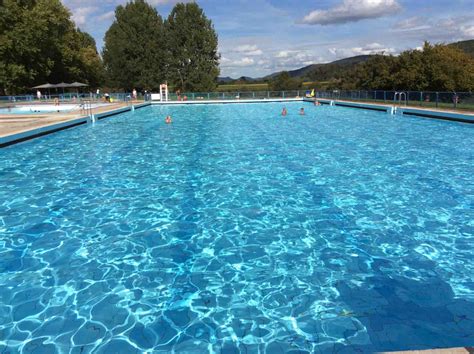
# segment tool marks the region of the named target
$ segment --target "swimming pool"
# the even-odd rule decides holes
[[[81,110],[81,104],[63,104],[56,106],[57,105],[39,104],[34,105],[20,105],[9,108],[0,108],[0,114],[39,114],[43,113],[64,112],[76,110]],[[92,104],[92,108],[95,108],[103,106],[107,106],[109,104],[100,103]]]
[[[290,113],[285,119],[279,116],[283,103],[148,107],[0,150],[0,347],[27,352],[66,351],[111,353],[152,351],[203,352],[331,352],[346,353],[473,345],[474,323],[474,131],[472,125],[396,116],[378,112],[300,103],[284,103]],[[171,113],[174,123],[166,126],[162,119]],[[298,116],[299,107],[305,106],[306,116]]]

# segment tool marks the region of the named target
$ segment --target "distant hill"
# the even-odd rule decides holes
[[[219,84],[223,84],[230,83],[234,81],[234,79],[230,77],[218,77],[217,80]]]
[[[313,80],[315,72],[319,73],[317,80],[326,80],[332,78],[337,71],[351,67],[368,60],[372,56],[368,55],[362,55],[341,59],[330,63],[316,64],[309,65],[299,69],[288,71],[290,77],[309,80]],[[282,72],[276,72],[261,78],[252,78],[243,76],[237,79],[233,79],[229,77],[219,77],[217,81],[221,84],[235,84],[264,82],[270,80]]]
[[[363,63],[374,55],[360,55],[334,61],[329,63],[317,64],[310,65],[297,69],[288,71],[290,77],[311,81],[325,81],[333,79],[350,70],[359,63]],[[238,79],[234,79],[227,77],[218,78],[218,82],[222,84],[245,83],[250,83],[267,82],[282,72],[276,72],[258,79],[243,76]],[[468,54],[474,57],[474,39],[472,40],[467,40],[449,44],[449,46],[456,46]]]
[[[323,72],[334,71],[334,68],[346,68],[367,61],[372,55],[360,55],[356,56],[337,60],[333,62],[321,64],[312,64],[299,69],[288,71],[290,77],[295,78],[306,79],[310,79],[310,75],[317,69]],[[277,72],[266,76],[261,79],[266,80],[271,79],[282,72]],[[329,69],[324,71],[324,68]],[[327,79],[326,77],[321,79]]]
[[[472,40],[467,40],[449,44],[451,46],[457,47],[465,52],[470,55],[474,57],[474,39]]]
[[[256,81],[259,79],[250,78],[252,77],[243,76],[237,79],[234,79],[230,77],[218,77],[217,81],[221,84],[238,83],[251,83]]]

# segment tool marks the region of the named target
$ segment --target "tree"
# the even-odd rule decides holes
[[[81,70],[83,78],[77,81],[86,81],[92,88],[98,87],[104,82],[105,78],[105,74],[103,65],[100,57],[96,48],[96,44],[94,38],[87,33],[77,30],[77,42],[79,47],[79,51],[81,66]]]
[[[178,3],[172,10],[168,18],[165,22],[165,31],[168,55],[167,76],[172,84],[178,89],[182,91],[211,91],[216,87],[217,77],[219,74],[219,55],[217,51],[218,38],[211,21],[205,15],[202,9],[195,3]]]
[[[90,77],[84,70],[83,58],[80,53],[80,47],[77,41],[78,32],[70,18],[70,13],[59,0],[3,0],[0,7],[0,93],[9,94],[24,91],[37,84],[41,84],[47,81],[53,82],[82,80],[88,82]],[[95,63],[100,66],[100,58],[96,54]]]
[[[474,59],[469,55],[455,46],[439,44],[435,45],[425,42],[422,50],[408,50],[401,53],[397,56],[376,55],[364,63],[358,65],[352,70],[341,77],[341,85],[342,89],[397,90],[438,91],[470,91],[474,89]]]
[[[296,79],[292,78],[291,77],[287,71],[284,71],[277,75],[274,79],[270,81],[269,86],[269,88],[273,91],[274,91],[297,90],[301,88],[302,84],[301,80]]]
[[[155,9],[143,0],[136,0],[128,3],[124,6],[118,6],[115,11],[115,20],[106,33],[103,53],[103,57],[107,76],[111,86],[128,90],[135,88],[151,90],[158,89],[160,84],[164,82],[165,77],[164,72],[165,60],[166,62],[163,34],[163,21]]]

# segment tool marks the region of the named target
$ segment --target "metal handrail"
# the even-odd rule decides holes
[[[474,111],[474,92],[446,92],[424,91],[399,91],[377,90],[344,90],[316,91],[316,98],[320,98],[348,100],[371,102],[383,102],[388,104],[394,102],[411,106],[441,107],[460,110],[470,110]],[[267,90],[263,91],[240,91],[218,92],[189,92],[178,94],[169,92],[169,101],[188,100],[231,100],[254,99],[267,99],[284,98],[305,97],[310,90],[300,90],[270,91]],[[0,103],[15,105],[23,103],[33,103],[40,102],[32,95],[25,95],[21,96],[0,96]],[[51,101],[55,98],[59,98],[60,102],[74,102],[74,98],[79,98],[79,101],[87,99],[97,100],[96,96],[88,94],[70,94],[46,96],[48,100],[42,99],[41,102]],[[110,93],[109,96],[115,101],[125,102],[129,105],[128,99],[129,93]],[[144,98],[149,98],[150,92],[147,92],[148,97]]]

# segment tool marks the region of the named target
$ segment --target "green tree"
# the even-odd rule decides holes
[[[136,0],[128,3],[124,6],[118,6],[115,11],[115,20],[106,33],[103,54],[106,73],[111,86],[128,90],[135,88],[148,90],[157,89],[164,80],[165,55],[162,19],[154,8],[143,0]]]
[[[438,44],[434,46],[427,42],[425,42],[422,53],[422,57],[421,70],[426,81],[426,85],[424,90],[438,91],[470,91],[474,89],[474,59],[460,49],[452,46],[442,45]]]
[[[27,90],[32,86],[46,82],[72,81],[79,80],[89,82],[89,76],[84,70],[83,58],[80,53],[80,47],[77,40],[78,32],[70,18],[70,13],[59,0],[3,0],[0,7],[0,93],[13,94]],[[96,64],[100,65],[100,57],[96,55]]]
[[[81,65],[81,78],[77,81],[85,81],[93,88],[98,87],[105,81],[105,74],[103,64],[96,47],[96,43],[93,37],[88,34],[88,33],[77,30],[77,41],[79,53],[79,58]]]
[[[346,89],[389,90],[447,91],[470,91],[474,89],[474,59],[469,55],[455,46],[439,44],[435,45],[425,42],[422,50],[410,50],[402,52],[398,57],[392,56],[376,55],[364,63],[358,65],[350,71],[345,73],[340,79],[341,88]]]
[[[291,77],[287,71],[283,71],[276,76],[271,80],[269,84],[269,88],[273,91],[274,91],[297,90],[301,88],[302,84],[301,80],[297,79]]]
[[[211,91],[216,87],[217,79],[219,72],[219,55],[217,51],[218,39],[211,21],[205,15],[202,9],[195,3],[178,3],[172,10],[168,18],[165,22],[165,30],[168,56],[167,61],[167,77],[176,88],[185,91]]]

